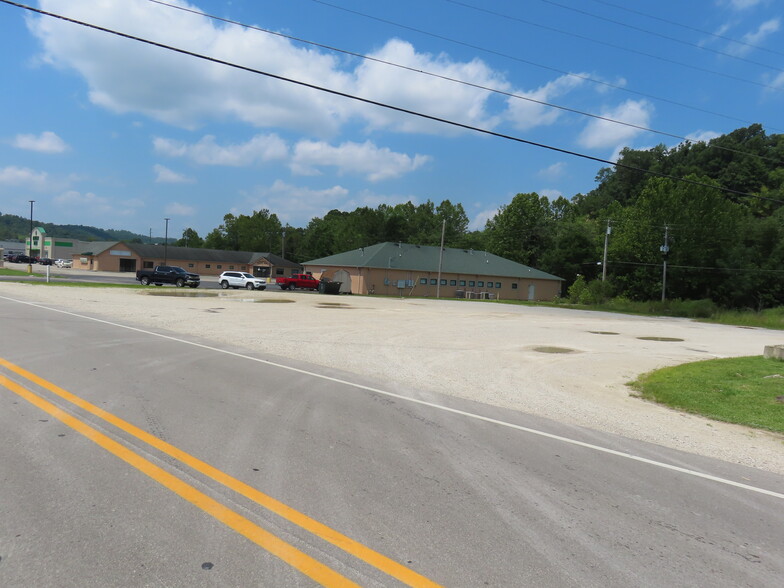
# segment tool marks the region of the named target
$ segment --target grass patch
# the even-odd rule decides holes
[[[704,319],[704,322],[709,322],[732,325],[771,329],[784,330],[784,307],[778,307],[776,308],[766,309],[759,312],[747,311],[731,311],[727,310],[714,313],[710,318]]]
[[[21,277],[33,275],[34,276],[41,276],[44,274],[36,273],[30,274],[25,271],[16,270],[5,268],[0,268],[0,275],[5,276],[17,276]]]
[[[703,361],[661,369],[641,376],[630,384],[643,398],[691,413],[700,415],[716,420],[784,433],[784,404],[776,399],[784,395],[784,362],[755,356]]]

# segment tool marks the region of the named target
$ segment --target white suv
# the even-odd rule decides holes
[[[73,263],[72,260],[68,259],[58,259],[54,261],[54,265],[55,265],[60,268],[71,268]]]
[[[266,279],[253,276],[252,274],[246,272],[232,271],[226,271],[219,275],[218,281],[221,288],[225,289],[232,288],[236,289],[241,288],[245,288],[249,290],[265,290],[266,286]]]

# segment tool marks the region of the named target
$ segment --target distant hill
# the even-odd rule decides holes
[[[104,229],[90,226],[78,225],[61,225],[33,220],[33,226],[38,227],[43,227],[47,234],[57,237],[71,238],[86,241],[128,241],[149,242],[149,236],[134,233],[126,230]],[[23,240],[30,234],[30,219],[10,214],[0,214],[0,240]]]

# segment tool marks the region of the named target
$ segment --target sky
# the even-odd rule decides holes
[[[32,199],[35,221],[87,225],[163,236],[168,217],[168,236],[177,238],[188,227],[204,236],[222,223],[225,213],[249,215],[265,208],[291,227],[300,227],[334,209],[350,211],[362,206],[447,200],[463,205],[473,229],[479,229],[519,192],[569,198],[593,190],[597,173],[625,147],[640,149],[709,139],[758,122],[770,133],[784,133],[784,3],[777,0],[499,0],[403,0],[370,2],[355,0],[27,0],[29,6],[148,41],[136,40],[35,13],[0,0],[0,65],[4,81],[0,105],[0,212],[29,218]]]

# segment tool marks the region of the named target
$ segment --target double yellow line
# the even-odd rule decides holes
[[[66,412],[42,397],[0,373],[0,385],[16,394],[76,431],[229,527],[322,585],[332,587],[357,586],[357,584],[173,475],[84,422]],[[189,454],[75,395],[0,357],[0,366],[110,424],[285,519],[409,586],[434,587],[439,586],[427,578],[242,482]]]

